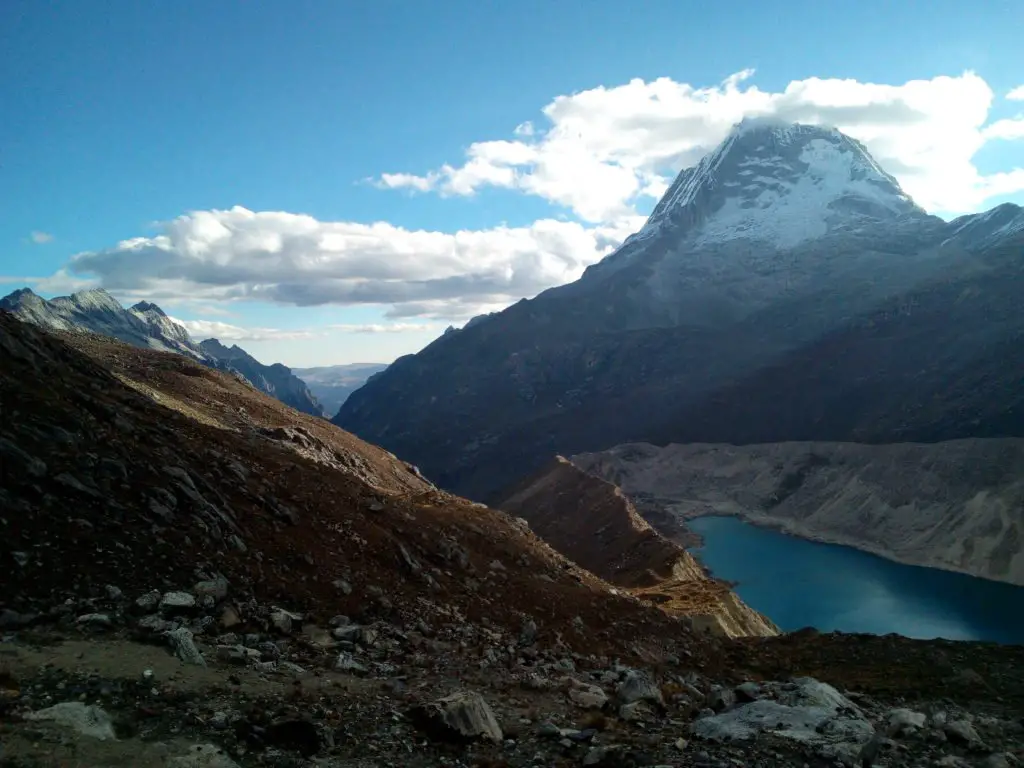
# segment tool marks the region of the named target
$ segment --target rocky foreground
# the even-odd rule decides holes
[[[706,766],[1016,766],[1024,760],[1024,653],[1017,649],[906,641],[894,638],[792,636],[786,639],[722,643],[716,664],[687,655],[684,632],[679,655],[615,657],[581,652],[539,639],[530,622],[517,633],[463,621],[411,624],[338,615],[320,625],[284,608],[234,598],[231,586],[216,577],[181,591],[126,596],[111,584],[104,597],[66,602],[41,616],[0,613],[0,765],[23,768],[51,766],[168,768],[438,766]]]
[[[801,632],[780,637],[727,639],[696,631],[686,616],[671,615],[629,589],[612,586],[552,549],[521,519],[439,492],[414,468],[312,416],[298,414],[235,379],[184,359],[82,334],[51,335],[0,315],[0,766],[42,767],[419,766],[997,766],[1018,764],[1024,753],[1024,648]]]

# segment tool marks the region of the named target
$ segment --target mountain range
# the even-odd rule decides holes
[[[104,289],[92,289],[46,300],[25,287],[0,299],[0,309],[11,313],[21,320],[49,329],[64,331],[86,331],[115,338],[138,347],[179,354],[219,370],[230,372],[240,376],[257,389],[303,412],[324,417],[324,410],[305,384],[282,364],[264,365],[237,346],[227,347],[214,338],[196,344],[184,327],[170,318],[154,303],[140,302],[126,309]]]
[[[928,441],[980,436],[1024,435],[1024,314],[1019,309],[1024,281],[1024,209],[1010,204],[948,222],[922,211],[858,141],[832,128],[747,119],[697,165],[681,172],[640,230],[574,283],[560,286],[442,336],[419,353],[401,358],[346,400],[335,422],[415,463],[437,484],[478,500],[498,500],[521,478],[540,469],[556,454],[571,455],[638,441],[657,443],[783,441],[787,440]]]

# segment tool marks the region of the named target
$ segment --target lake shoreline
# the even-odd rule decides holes
[[[859,540],[825,532],[807,529],[797,525],[790,520],[774,518],[769,515],[742,511],[718,510],[693,514],[680,513],[671,509],[665,510],[674,515],[684,526],[691,520],[712,517],[734,517],[757,527],[773,531],[799,539],[816,543],[848,547],[903,565],[945,571],[980,579],[985,581],[1019,587],[1024,587],[1021,583],[993,577],[956,566],[947,562],[901,556],[888,549]],[[703,536],[688,528],[689,532],[701,540],[699,546],[703,546]],[[699,553],[693,553],[696,558],[700,561]]]
[[[739,515],[695,515],[690,524],[703,541],[702,549],[690,552],[708,573],[737,585],[735,591],[749,606],[769,617],[785,634],[810,626],[820,631],[883,635],[893,633],[912,638],[1024,645],[1024,616],[1006,609],[1024,600],[1024,587],[943,569],[903,563],[854,547],[792,535],[775,525],[756,525]]]

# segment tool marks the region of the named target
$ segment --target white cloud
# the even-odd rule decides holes
[[[1010,100],[1019,101],[1024,101],[1024,84],[1013,89],[1006,94],[1006,99]]]
[[[40,231],[32,231],[30,234],[31,241],[36,244],[45,244],[51,242],[54,238],[52,234]]]
[[[279,340],[310,338],[316,334],[310,331],[297,331],[266,328],[246,328],[214,320],[187,320],[171,317],[172,321],[186,328],[193,337],[198,340],[213,338],[221,340],[252,340],[256,341]]]
[[[578,278],[585,267],[601,259],[642,223],[640,216],[607,226],[585,227],[579,223],[544,219],[525,227],[454,232],[411,231],[386,223],[323,222],[309,216],[280,212],[254,212],[237,206],[229,210],[196,211],[164,224],[159,236],[132,238],[103,251],[78,254],[58,277],[65,281],[86,276],[114,293],[137,299],[204,302],[253,299],[296,305],[343,304],[376,304],[388,306],[388,318],[463,318]]]
[[[0,284],[24,284],[22,285],[34,284],[44,279],[39,277],[16,276],[0,275]]]
[[[999,120],[991,124],[984,129],[983,134],[986,139],[994,139],[1013,140],[1024,139],[1024,115],[1020,115],[1011,119],[1005,119]]]
[[[333,324],[326,327],[348,333],[370,334],[395,333],[408,333],[435,330],[436,326],[429,323],[393,323],[389,324]]]
[[[487,186],[513,188],[566,207],[587,222],[609,222],[635,213],[636,207],[649,208],[673,174],[695,162],[724,138],[731,126],[747,116],[773,116],[793,121],[834,125],[865,143],[882,165],[896,176],[909,194],[928,210],[955,213],[975,210],[1007,180],[984,177],[971,162],[976,152],[991,138],[1020,138],[1016,121],[1002,121],[985,128],[994,93],[983,79],[972,72],[890,85],[835,79],[810,78],[789,83],[783,91],[768,92],[748,83],[754,71],[744,69],[714,87],[698,87],[664,78],[646,82],[637,78],[622,86],[596,88],[556,98],[541,110],[550,125],[545,132],[522,123],[513,141],[482,141],[470,146],[462,166],[445,165],[424,175],[390,174],[381,178],[381,185],[468,196]],[[1024,98],[1024,85],[1009,95]]]

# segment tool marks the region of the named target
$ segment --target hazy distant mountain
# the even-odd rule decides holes
[[[374,375],[384,370],[388,364],[380,363],[354,363],[348,364],[307,368],[293,368],[291,372],[304,381],[320,403],[327,414],[335,414],[350,394],[360,387]]]
[[[225,348],[217,342],[197,344],[184,327],[170,319],[157,305],[143,301],[127,309],[103,289],[93,289],[47,300],[25,287],[0,299],[0,309],[10,312],[20,319],[42,327],[60,330],[83,330],[117,338],[135,346],[185,355],[218,369],[226,370],[243,376],[258,389],[301,411],[320,416],[325,415],[314,397],[300,380],[292,376],[288,368],[280,364],[265,367],[238,347]]]
[[[948,439],[1024,428],[1000,416],[1020,390],[1024,320],[1020,306],[1024,210],[1011,204],[948,223],[921,210],[858,142],[831,128],[746,120],[696,166],[680,173],[642,229],[575,283],[554,288],[474,324],[445,334],[417,354],[401,358],[344,402],[335,422],[419,465],[432,481],[484,501],[558,454],[569,455],[639,440],[724,442],[749,436],[772,440],[799,439]]]

